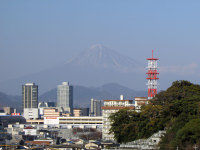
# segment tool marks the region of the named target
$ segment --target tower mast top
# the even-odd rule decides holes
[[[158,58],[154,58],[153,55],[154,52],[152,48],[152,58],[147,58],[147,60],[160,60]]]

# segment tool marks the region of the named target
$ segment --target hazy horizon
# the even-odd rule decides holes
[[[147,63],[146,58],[151,57],[151,50],[154,49],[155,53],[155,57],[159,57],[160,86],[160,90],[166,89],[174,80],[187,80],[199,84],[200,71],[199,67],[200,63],[199,54],[200,45],[199,41],[200,29],[200,20],[198,16],[200,12],[199,7],[200,1],[189,1],[181,0],[175,1],[171,0],[167,1],[161,1],[157,0],[153,1],[111,0],[110,1],[104,0],[100,1],[86,0],[72,0],[66,1],[62,0],[58,1],[53,0],[43,1],[23,0],[19,1],[5,0],[0,0],[0,68],[1,72],[0,77],[0,83],[10,80],[20,78],[24,76],[31,75],[65,63],[83,51],[95,44],[102,44],[118,52],[123,55],[128,56],[134,60],[140,61],[146,69]],[[142,83],[144,85],[139,88],[146,91],[146,78]],[[93,86],[99,86],[94,84]]]

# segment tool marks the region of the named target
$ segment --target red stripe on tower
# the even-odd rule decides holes
[[[147,58],[148,62],[148,70],[146,74],[147,74],[147,78],[146,78],[148,81],[147,86],[148,84],[148,99],[152,99],[157,93],[157,88],[158,84],[157,80],[159,79],[158,76],[159,72],[158,74],[158,70],[157,61],[159,60],[158,58],[154,58],[153,55],[153,49],[152,52],[152,58]]]

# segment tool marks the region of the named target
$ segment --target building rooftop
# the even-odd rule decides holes
[[[134,106],[102,106],[102,109],[106,110],[105,109],[109,110],[116,109],[114,110],[124,109],[128,109],[126,108],[130,109],[134,109]]]
[[[103,100],[106,101],[134,101],[132,100]]]
[[[35,83],[27,83],[24,85],[35,85]]]

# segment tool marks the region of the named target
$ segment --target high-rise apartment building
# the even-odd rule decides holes
[[[22,85],[22,108],[24,115],[25,118],[28,119],[33,119],[38,118],[38,85],[35,85],[35,83],[27,83],[24,85]]]
[[[134,108],[134,105],[132,104],[133,100],[125,100],[121,99],[119,100],[104,100],[104,106],[102,107],[103,117],[103,125],[102,134],[102,138],[106,140],[114,140],[114,134],[110,133],[109,132],[109,131],[111,127],[111,123],[109,117],[111,114],[115,113],[121,109],[123,109],[127,108],[131,110],[135,109]]]
[[[102,105],[102,101],[100,100],[96,100],[92,98],[91,101],[90,112],[90,116],[102,116],[102,108],[101,110]]]
[[[62,85],[58,85],[57,90],[57,107],[63,108],[62,109],[66,112],[71,112],[69,113],[73,114],[73,86],[70,86],[68,82],[63,82]]]
[[[27,83],[24,85],[22,85],[22,108],[38,108],[38,85],[35,85],[35,83]]]

